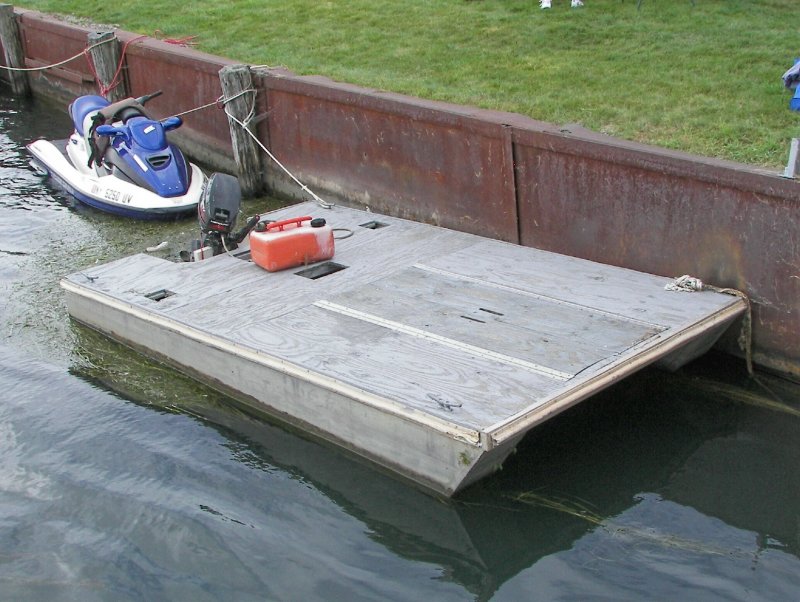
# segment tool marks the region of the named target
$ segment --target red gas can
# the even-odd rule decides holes
[[[332,258],[334,254],[334,239],[332,229],[323,218],[312,219],[309,215],[270,223],[263,227],[258,227],[249,234],[250,252],[253,262],[265,269],[272,272],[325,260]]]

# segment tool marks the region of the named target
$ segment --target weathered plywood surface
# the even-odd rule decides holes
[[[314,281],[297,275],[298,268],[270,274],[247,260],[225,255],[198,263],[178,264],[140,254],[69,277],[75,282],[223,341],[275,358],[333,382],[339,382],[419,413],[481,432],[547,405],[555,396],[563,396],[635,357],[698,322],[742,301],[715,293],[676,293],[663,290],[668,279],[545,252],[444,229],[340,207],[328,211],[308,202],[275,212],[274,220],[308,214],[324,218],[338,231],[334,261],[347,268]],[[145,296],[163,288],[171,295],[157,302]],[[361,225],[375,219],[386,226],[372,230]]]
[[[280,357],[317,374],[321,374],[461,426],[479,430],[530,405],[536,398],[544,400],[562,383],[537,372],[490,358],[477,357],[467,351],[405,334],[353,317],[313,306],[294,311],[278,319],[266,322],[258,327],[237,329],[237,337],[242,344],[264,349],[274,349]]]
[[[706,293],[697,295],[665,291],[664,287],[671,279],[530,248],[482,240],[466,252],[458,250],[429,262],[430,266],[500,286],[513,286],[564,303],[570,303],[649,324],[675,327],[698,320],[709,313],[731,304],[732,300],[724,295]]]
[[[538,364],[550,372],[570,378],[581,370],[613,353],[618,353],[664,329],[574,304],[564,304],[555,300],[527,294],[525,290],[506,286],[498,287],[472,280],[464,280],[457,274],[432,272],[419,265],[389,275],[365,286],[331,298],[332,302],[363,313],[488,350],[528,363]]]

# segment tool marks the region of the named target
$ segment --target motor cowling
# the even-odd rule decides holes
[[[259,219],[258,215],[251,217],[239,231],[234,232],[241,201],[241,190],[237,178],[225,174],[215,173],[208,178],[198,205],[198,216],[202,239],[195,241],[187,260],[195,261],[236,249],[239,244],[256,224]]]
[[[198,216],[201,233],[205,237],[214,233],[219,236],[230,234],[235,226],[241,203],[241,189],[237,178],[226,174],[214,173],[209,178],[206,183],[198,205]]]
[[[235,249],[256,225],[260,219],[259,215],[251,216],[238,231],[234,231],[241,204],[241,190],[237,177],[214,172],[207,180],[198,204],[198,217],[202,238],[193,241],[191,251],[181,251],[181,258],[185,261],[197,261],[209,258]]]

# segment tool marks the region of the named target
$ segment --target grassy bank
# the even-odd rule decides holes
[[[782,86],[781,76],[800,53],[795,22],[798,0],[696,0],[696,7],[688,0],[644,0],[639,11],[634,0],[587,0],[583,9],[569,9],[569,0],[553,0],[554,9],[541,11],[536,0],[235,0],[228,2],[153,0],[137,3],[98,2],[91,0],[24,0],[16,6],[82,17],[138,33],[178,38],[194,34],[199,50],[255,65],[281,65],[301,74],[323,74],[337,80],[439,100],[514,112],[553,123],[574,123],[621,138],[774,168],[785,166],[790,138],[800,136],[800,114],[787,110],[791,93]]]

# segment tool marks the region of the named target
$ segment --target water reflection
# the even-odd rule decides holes
[[[235,408],[233,401],[186,379],[176,390],[174,372],[141,358],[125,360],[126,370],[137,374],[132,383],[108,370],[109,356],[131,353],[79,326],[84,351],[104,349],[101,356],[87,357],[92,368],[78,371],[83,377],[98,382],[92,373],[105,375],[103,385],[156,408],[190,414],[222,433],[231,456],[246,466],[268,473],[282,472],[322,493],[340,509],[364,524],[369,538],[408,561],[434,564],[442,568],[441,579],[458,584],[480,600],[491,599],[508,582],[546,558],[569,552],[592,539],[594,550],[612,545],[609,564],[638,551],[703,559],[723,557],[734,564],[734,573],[756,561],[767,546],[798,557],[798,510],[800,503],[798,441],[800,422],[793,414],[800,404],[795,386],[770,379],[771,388],[780,392],[789,414],[752,404],[732,404],[725,390],[748,391],[753,399],[763,398],[761,385],[744,380],[733,386],[725,358],[711,358],[673,376],[647,370],[533,431],[501,472],[451,500],[437,499],[332,448]],[[610,568],[593,555],[587,566],[599,563],[606,572]],[[146,390],[131,390],[146,383]]]

